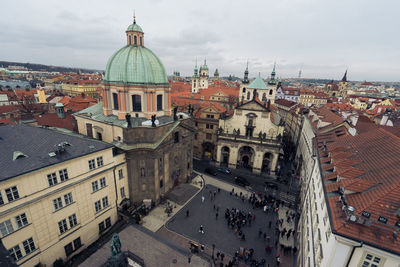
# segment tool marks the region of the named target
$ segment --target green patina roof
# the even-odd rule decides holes
[[[268,89],[265,83],[261,77],[260,74],[256,79],[252,81],[250,85],[249,84],[248,88],[255,89]]]
[[[137,24],[135,22],[129,26],[126,31],[135,31],[143,33],[143,31],[141,27]]]
[[[127,45],[116,52],[112,55],[107,64],[104,82],[139,85],[143,85],[147,84],[154,85],[168,85],[168,81],[165,69],[161,61],[151,50],[141,46],[137,46]]]

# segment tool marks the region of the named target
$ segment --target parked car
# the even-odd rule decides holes
[[[273,189],[278,190],[278,185],[274,183],[270,182],[265,182],[265,184],[268,188],[272,188]]]
[[[240,176],[236,176],[234,181],[235,181],[236,184],[243,186],[250,186],[250,184],[246,178]]]
[[[207,173],[214,176],[217,176],[217,171],[215,169],[211,168],[206,168],[205,171],[205,173]]]
[[[228,168],[224,167],[220,167],[219,169],[218,167],[218,171],[225,174],[231,174],[231,170]]]

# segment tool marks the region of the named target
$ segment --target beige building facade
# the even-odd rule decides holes
[[[269,104],[265,104],[256,99],[254,99],[248,102],[239,104],[235,109],[232,116],[219,121],[217,156],[217,164],[223,166],[228,166],[231,168],[244,168],[249,169],[255,173],[275,174],[276,169],[279,156],[281,152],[281,139],[284,128],[280,121],[275,122],[273,110],[277,108]]]
[[[12,172],[2,171],[2,178],[9,177],[0,181],[1,194],[0,217],[0,231],[4,245],[19,266],[35,266],[39,264],[51,266],[55,260],[60,258],[65,262],[95,241],[117,221],[117,210],[124,200],[129,198],[126,163],[124,154],[114,155],[112,146],[105,143],[76,136],[72,136],[33,126],[20,125],[15,128],[3,125],[0,129],[7,142],[14,138],[10,135],[23,134],[25,140],[35,143],[35,147],[24,147],[27,141],[21,140],[14,148],[17,152],[9,153],[9,166],[20,165]],[[47,142],[35,142],[34,138],[45,138]]]

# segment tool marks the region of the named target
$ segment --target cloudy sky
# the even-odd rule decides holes
[[[108,59],[114,51],[125,45],[125,30],[132,21],[133,10],[136,11],[137,22],[145,31],[145,44],[159,56],[169,74],[178,69],[182,75],[192,75],[196,57],[201,64],[206,59],[211,72],[218,68],[220,75],[232,74],[242,77],[248,59],[251,77],[259,73],[266,78],[272,70],[273,62],[277,61],[277,75],[283,78],[296,77],[302,68],[302,77],[340,79],[347,68],[349,80],[399,81],[400,67],[400,20],[398,16],[400,0],[236,0],[145,0],[135,1],[122,0],[106,1],[84,0],[54,1],[2,0],[0,22],[0,60],[100,69],[104,69]]]

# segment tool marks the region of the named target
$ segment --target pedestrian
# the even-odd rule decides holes
[[[221,253],[220,257],[221,255],[221,261],[223,262],[225,254],[224,256],[224,253]]]
[[[205,197],[203,196],[201,197],[202,203],[204,203]]]
[[[273,221],[269,221],[269,228],[271,228],[272,222]]]
[[[219,250],[216,255],[218,260],[219,260],[220,254]]]
[[[189,210],[187,210],[186,213],[186,217],[189,217]]]
[[[265,242],[266,238],[267,234],[265,233],[263,234],[264,240]]]
[[[191,253],[189,253],[188,258],[188,262],[190,265],[191,261]]]
[[[218,218],[218,211],[216,214],[216,221]]]
[[[200,225],[199,232],[203,234],[204,234],[204,229],[202,225]]]
[[[213,206],[214,211],[216,208],[215,203]]]
[[[260,238],[262,234],[262,230],[263,229],[259,228],[258,237]]]

